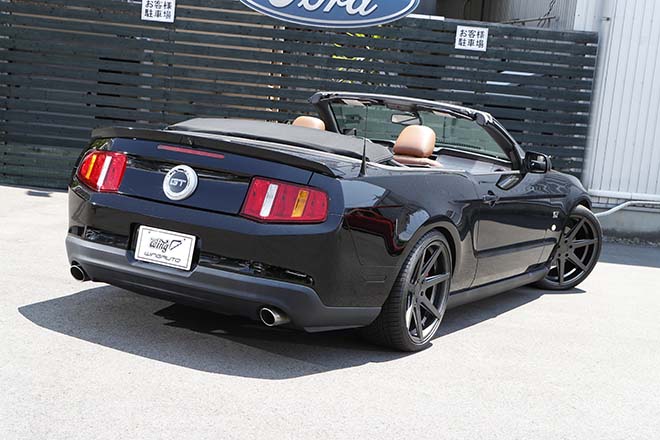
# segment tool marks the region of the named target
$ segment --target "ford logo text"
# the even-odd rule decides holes
[[[350,28],[367,27],[392,22],[402,18],[413,12],[418,6],[420,0],[241,0],[242,3],[251,8],[266,15],[285,21],[308,26],[332,28]]]

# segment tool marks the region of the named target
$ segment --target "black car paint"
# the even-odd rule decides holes
[[[513,172],[474,176],[462,173],[415,170],[402,173],[371,166],[365,178],[342,183],[347,195],[346,202],[347,222],[350,226],[356,211],[376,224],[370,229],[361,222],[358,227],[352,227],[352,234],[360,261],[365,270],[381,267],[391,268],[389,274],[396,276],[413,245],[429,230],[438,229],[447,235],[453,249],[455,269],[451,287],[454,294],[521,274],[548,261],[569,214],[577,204],[589,204],[586,194],[579,183],[558,172],[539,174]],[[506,174],[519,176],[520,182],[508,191],[496,188],[496,183]],[[391,222],[393,237],[386,237],[380,224],[385,220]],[[500,198],[496,203],[484,201],[483,197],[488,194],[492,187]],[[386,286],[390,288],[394,280],[390,277]]]
[[[277,148],[255,147],[214,136],[140,130],[108,129],[96,132],[92,147],[124,152],[129,155],[129,165],[118,194],[95,193],[80,183],[73,174],[70,190],[70,235],[87,240],[100,237],[117,247],[125,246],[127,264],[144,269],[145,264],[134,260],[136,230],[140,224],[198,236],[193,268],[212,268],[311,288],[325,307],[370,310],[354,323],[360,325],[383,305],[404,262],[416,242],[427,232],[437,228],[448,237],[454,256],[453,296],[456,304],[487,295],[530,282],[542,275],[570,212],[578,204],[589,204],[588,196],[577,179],[554,171],[540,175],[522,169],[476,176],[465,172],[399,168],[382,164],[368,164],[366,176],[359,176],[360,163],[354,159],[296,149],[294,154],[285,144]],[[326,223],[311,225],[263,224],[237,216],[252,176],[262,176],[320,188],[329,194],[330,214]],[[199,190],[187,200],[173,203],[159,189],[166,171],[182,162],[194,167],[200,176]],[[212,159],[157,149],[161,142],[222,152],[224,159]],[[144,286],[144,291],[122,281],[122,273],[103,272],[102,281],[157,295],[158,286]],[[258,307],[270,304],[257,301],[231,311],[255,318]],[[351,327],[346,318],[336,324],[325,321],[321,327],[302,325],[309,330]],[[522,150],[513,142],[511,149],[522,165]],[[158,267],[156,271],[175,275],[178,270]],[[498,124],[492,127],[510,137]],[[204,305],[214,301],[206,295]]]

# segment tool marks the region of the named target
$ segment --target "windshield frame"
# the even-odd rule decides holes
[[[472,120],[487,132],[503,150],[509,158],[513,170],[521,170],[523,150],[505,128],[488,113],[452,104],[405,97],[371,94],[360,94],[344,92],[320,92],[310,97],[310,102],[316,107],[319,114],[326,124],[328,130],[342,134],[331,104],[341,102],[343,105],[345,100],[355,100],[367,105],[381,105],[398,110],[414,112],[419,110],[424,111],[439,111],[463,119]],[[463,150],[466,154],[473,154],[477,157],[491,157],[495,160],[505,160],[492,155],[485,155],[479,151]]]

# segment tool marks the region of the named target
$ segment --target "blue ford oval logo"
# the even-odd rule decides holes
[[[264,14],[281,20],[309,26],[335,28],[352,28],[373,26],[398,20],[413,12],[418,7],[420,0],[241,0],[242,3],[255,10]]]

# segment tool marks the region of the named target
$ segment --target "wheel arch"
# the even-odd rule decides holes
[[[578,199],[573,205],[571,209],[571,213],[577,206],[583,206],[590,210],[592,210],[592,202],[589,198],[585,196]]]
[[[592,209],[592,202],[586,193],[577,197],[568,197],[563,203],[563,208],[565,215],[564,220],[561,225],[562,229],[568,224],[570,216],[575,210],[578,206],[582,206],[586,208],[591,211]]]
[[[448,243],[451,256],[452,260],[452,270],[454,270],[456,266],[457,262],[457,252],[458,252],[455,241],[453,236],[449,230],[446,226],[438,226],[431,229],[440,232],[444,236]]]
[[[423,236],[432,231],[438,231],[445,237],[449,245],[452,259],[452,269],[454,270],[459,267],[462,259],[462,253],[460,249],[461,238],[457,227],[448,219],[437,219],[433,221],[429,221],[419,228],[409,242],[404,253],[401,257],[401,261],[406,261],[415,246]]]

